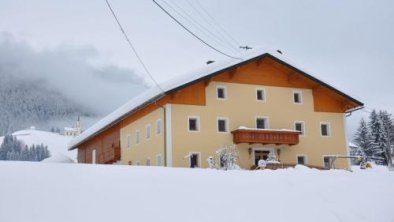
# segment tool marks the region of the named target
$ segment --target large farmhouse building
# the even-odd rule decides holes
[[[202,69],[161,86],[162,90],[155,88],[132,100],[75,138],[69,145],[69,150],[78,149],[78,162],[83,163],[115,163],[138,165],[153,165],[175,167],[208,167],[207,158],[214,155],[223,146],[236,144],[239,154],[238,164],[243,168],[249,169],[260,159],[273,154],[283,164],[305,164],[318,167],[323,167],[329,164],[331,155],[348,155],[347,144],[345,133],[345,114],[363,106],[362,103],[314,77],[301,68],[293,64],[279,52],[263,51],[255,51],[238,61],[234,60],[220,63],[216,62],[207,65]],[[348,160],[341,160],[336,163],[337,167],[348,168]]]

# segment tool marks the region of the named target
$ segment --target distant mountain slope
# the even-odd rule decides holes
[[[30,147],[32,145],[43,144],[47,146],[50,153],[51,157],[56,156],[65,156],[70,158],[76,162],[77,154],[76,150],[72,151],[67,151],[67,143],[74,138],[73,137],[60,135],[55,133],[43,131],[32,129],[23,130],[12,133],[15,137],[26,145]],[[4,137],[0,137],[0,145],[2,144]]]
[[[66,98],[59,92],[47,89],[42,81],[27,79],[19,79],[13,76],[3,74],[0,69],[0,135],[4,135],[7,133],[26,128],[32,125],[44,126],[48,121],[62,119],[75,119],[77,115],[87,116],[91,116],[94,114],[85,108]]]

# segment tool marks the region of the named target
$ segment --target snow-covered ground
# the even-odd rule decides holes
[[[67,151],[67,145],[73,138],[73,137],[61,135],[60,134],[34,129],[26,129],[28,130],[15,131],[12,135],[16,136],[18,140],[22,141],[25,145],[29,146],[34,145],[43,144],[47,146],[53,160],[56,159],[65,159],[70,158],[75,162],[77,158],[77,150],[71,151]],[[2,144],[4,137],[0,137],[0,145]]]
[[[98,222],[119,221],[169,221],[173,222],[234,221],[283,221],[290,222],[304,221],[334,222],[338,221],[355,222],[394,222],[394,173],[382,168],[376,168],[371,170],[350,172],[337,170],[327,171],[317,171],[298,166],[294,169],[271,171],[223,171],[203,169],[181,169],[154,167],[87,165],[81,164],[61,164],[18,162],[0,162],[0,222],[78,222],[94,221]]]

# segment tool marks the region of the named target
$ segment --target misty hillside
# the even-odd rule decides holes
[[[36,80],[23,80],[9,75],[5,75],[0,71],[0,135],[4,135],[13,131],[26,128],[32,125],[42,126],[49,121],[63,119],[75,119],[76,115],[89,116],[95,115],[94,113],[67,99],[60,93],[56,91],[47,89],[42,81]]]
[[[0,32],[0,135],[24,129],[33,125],[44,130],[48,130],[54,127],[61,129],[66,126],[71,126],[75,123],[77,116],[81,114],[82,127],[86,129],[97,120],[111,112],[147,88],[147,85],[143,78],[132,70],[119,67],[115,64],[100,60],[94,48],[87,46],[67,46],[38,51],[24,42],[15,40],[12,35]]]

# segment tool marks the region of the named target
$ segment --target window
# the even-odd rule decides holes
[[[305,129],[304,122],[302,121],[296,121],[295,124],[295,130],[301,132],[301,135],[305,135]]]
[[[162,165],[161,160],[161,155],[159,154],[157,155],[156,156],[156,164],[157,166],[161,166]]]
[[[297,164],[304,165],[308,164],[306,162],[306,156],[304,155],[298,155],[297,158]]]
[[[161,121],[159,118],[156,122],[156,133],[158,136],[161,132]]]
[[[127,148],[130,148],[131,146],[131,137],[129,133],[127,136]]]
[[[257,101],[265,101],[265,96],[266,98],[265,93],[265,89],[257,89],[256,92],[256,97]]]
[[[331,132],[330,125],[329,123],[321,123],[321,128],[320,126],[321,130],[321,136],[325,136],[326,137],[331,136]]]
[[[268,127],[268,119],[265,117],[257,117],[256,120],[256,128],[259,129],[267,129]]]
[[[146,161],[146,166],[150,166],[151,164],[150,158],[149,157]]]
[[[135,142],[136,144],[140,144],[140,132],[141,131],[137,130],[136,131],[135,137],[136,135]]]
[[[217,119],[217,128],[218,132],[228,132],[228,118],[223,118],[221,117]]]
[[[191,132],[198,132],[199,130],[199,117],[188,117],[188,130]]]
[[[151,131],[151,125],[149,124],[145,126],[145,133],[146,139],[150,139]]]
[[[302,92],[300,91],[293,91],[293,102],[296,104],[302,104],[303,100],[302,102]]]
[[[227,91],[225,86],[217,86],[217,99],[221,99],[223,100],[227,98],[226,91]]]
[[[141,162],[140,164],[140,161],[136,161],[136,165],[139,166],[140,166]]]

